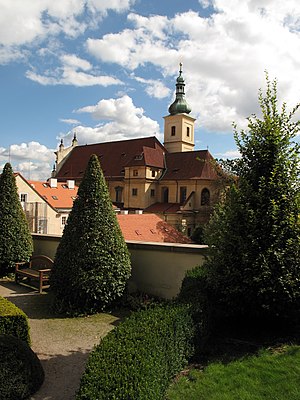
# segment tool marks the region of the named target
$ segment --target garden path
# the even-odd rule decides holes
[[[119,321],[119,317],[111,314],[107,314],[103,313],[87,317],[75,318],[62,318],[50,313],[51,295],[47,293],[40,294],[35,290],[22,285],[18,285],[11,281],[0,280],[0,296],[5,297],[24,311],[27,315],[29,319],[32,349],[40,359],[45,372],[45,380],[39,391],[31,397],[31,400],[74,400],[76,391],[79,387],[80,379],[83,373],[89,352]]]

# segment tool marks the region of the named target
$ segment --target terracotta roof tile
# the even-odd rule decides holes
[[[160,218],[160,217],[154,214],[129,214],[127,215],[117,215],[118,220],[125,240],[131,240],[147,242],[155,242],[178,243],[192,243],[192,241]]]
[[[201,150],[197,151],[184,152],[172,153],[166,153],[166,160],[167,170],[162,179],[162,180],[193,179],[217,179],[218,177],[214,164],[214,160],[212,156],[208,150]]]
[[[180,204],[178,203],[155,203],[151,205],[144,210],[145,213],[153,213],[166,214],[171,213],[171,214],[175,213],[180,210]]]
[[[155,137],[147,137],[145,138],[135,139],[112,142],[108,142],[82,146],[76,146],[72,151],[58,172],[56,177],[60,180],[74,179],[78,180],[82,179],[91,154],[96,154],[99,158],[101,166],[106,177],[120,177],[124,176],[124,166],[134,165],[138,162],[142,165],[150,165],[163,167],[162,158],[162,154],[165,150],[164,148]],[[158,153],[155,157],[153,153]],[[152,157],[147,155],[152,154]]]
[[[78,187],[75,185],[74,189],[69,189],[67,183],[68,182],[57,182],[57,187],[50,187],[49,182],[32,181],[30,180],[27,182],[34,188],[36,192],[48,202],[53,208],[58,209],[71,209],[73,205],[73,202],[77,195]]]

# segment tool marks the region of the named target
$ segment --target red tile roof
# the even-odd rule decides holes
[[[214,180],[218,178],[216,170],[216,165],[214,159],[208,150],[201,150],[197,151],[184,152],[172,153],[166,153],[166,161],[167,169],[162,179],[162,180],[193,179],[205,179]]]
[[[106,178],[113,177],[124,177],[124,167],[132,165],[145,165],[163,168],[163,153],[165,149],[155,137],[144,138],[94,144],[82,146],[76,146],[72,151],[58,172],[56,177],[60,180],[65,180],[70,179],[81,180],[91,155],[96,154],[99,158],[103,172]]]
[[[28,181],[28,182],[42,198],[54,208],[57,209],[71,209],[73,205],[73,202],[77,195],[78,187],[75,185],[74,189],[69,189],[66,182],[57,182],[57,187],[51,187],[49,182],[32,181]]]
[[[158,216],[154,214],[130,214],[126,215],[117,215],[118,220],[125,240],[130,240],[148,242],[183,243],[192,243],[192,241],[163,220]]]
[[[153,213],[166,214],[170,213],[171,214],[175,213],[180,210],[180,204],[178,203],[160,203],[158,202],[151,205],[144,210],[144,213]]]

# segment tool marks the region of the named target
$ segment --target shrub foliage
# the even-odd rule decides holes
[[[188,359],[193,353],[193,347],[194,329],[189,307],[183,306],[168,305],[163,307],[159,306],[133,313],[127,320],[108,334],[90,355],[87,364],[76,399],[81,400],[123,400],[127,399],[154,400],[164,399],[164,395],[172,377],[186,364]]]
[[[33,244],[31,235],[26,218],[19,199],[17,189],[15,177],[11,165],[7,162],[0,177],[0,276],[4,276],[13,271],[15,262],[28,261],[33,252]]]
[[[39,389],[44,380],[44,372],[40,361],[36,355],[31,349],[27,343],[13,336],[7,335],[0,335],[0,357],[1,361],[0,366],[0,400],[18,400],[27,399]]]
[[[28,318],[24,312],[12,303],[6,299],[0,296],[0,334],[11,335],[16,337],[26,342],[30,345],[30,338]]]
[[[260,90],[259,99],[262,115],[262,120],[254,115],[248,118],[248,130],[239,133],[235,126],[235,137],[241,157],[236,166],[238,181],[230,186],[224,199],[216,209],[207,230],[206,239],[211,249],[211,255],[206,266],[209,272],[208,279],[210,288],[214,294],[214,305],[224,315],[280,316],[284,317],[298,309],[300,304],[300,225],[299,144],[294,141],[295,136],[299,131],[300,122],[294,120],[294,114],[298,110],[299,104],[288,114],[285,104],[278,110],[276,81],[270,82],[267,75],[267,89],[265,94]]]
[[[92,154],[88,166],[78,191],[78,196],[75,201],[56,254],[52,273],[50,279],[50,284],[55,296],[55,305],[58,310],[74,313],[93,313],[105,308],[122,295],[131,271],[130,257],[112,205],[104,177],[97,156]]]

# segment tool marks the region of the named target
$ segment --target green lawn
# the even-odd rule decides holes
[[[204,371],[192,370],[185,376],[180,377],[176,383],[172,384],[168,391],[166,399],[171,400],[243,400],[300,400],[300,346],[283,346],[274,350],[263,350],[258,355],[231,362],[227,364],[217,363],[211,363]]]

